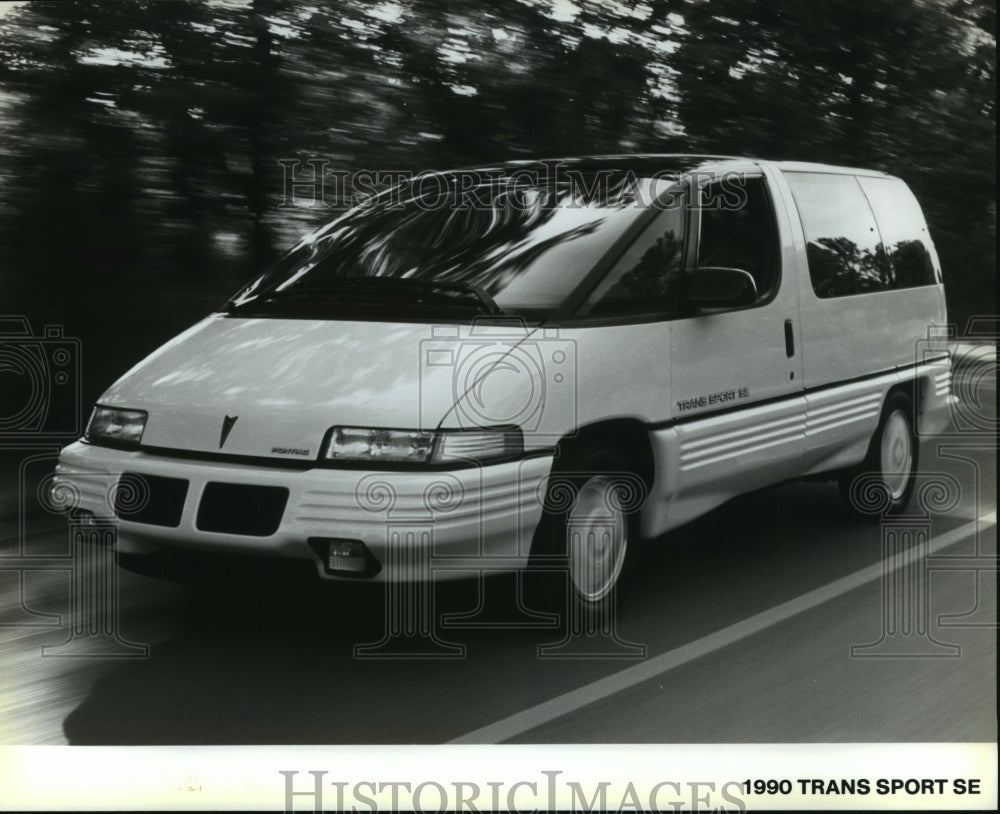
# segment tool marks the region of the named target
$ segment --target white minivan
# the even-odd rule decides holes
[[[348,211],[306,238],[219,309],[142,361],[106,391],[94,409],[84,437],[61,452],[54,488],[72,491],[76,517],[116,518],[118,550],[134,558],[170,549],[254,554],[311,561],[322,578],[399,582],[522,569],[539,563],[567,575],[575,599],[585,607],[607,603],[634,548],[744,492],[794,478],[825,474],[847,486],[865,472],[887,511],[899,511],[910,498],[921,436],[940,432],[948,422],[950,393],[948,347],[927,342],[947,320],[939,262],[918,202],[903,181],[880,172],[821,165],[705,156],[640,155],[530,162],[416,176]]]

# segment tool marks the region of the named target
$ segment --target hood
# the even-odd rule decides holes
[[[316,458],[328,429],[336,425],[409,429],[436,429],[480,377],[531,333],[524,325],[501,329],[491,327],[485,340],[475,326],[358,321],[236,318],[213,315],[161,347],[122,377],[99,400],[104,405],[145,410],[149,416],[141,444],[180,450],[307,460]],[[223,439],[224,423],[230,430]]]

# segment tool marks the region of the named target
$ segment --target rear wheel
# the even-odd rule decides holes
[[[895,392],[887,398],[879,425],[870,443],[866,458],[859,468],[840,479],[841,494],[856,511],[868,515],[882,513],[871,509],[879,506],[887,513],[899,513],[906,507],[912,494],[918,465],[919,447],[914,428],[914,410],[912,401],[905,393]]]

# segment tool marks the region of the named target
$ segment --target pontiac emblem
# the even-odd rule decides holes
[[[230,433],[235,423],[238,419],[238,416],[231,416],[225,415],[223,423],[220,438],[219,448],[222,448]]]

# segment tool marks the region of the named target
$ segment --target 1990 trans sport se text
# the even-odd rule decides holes
[[[118,517],[118,551],[134,561],[166,549],[248,553],[312,561],[323,578],[386,581],[428,580],[489,569],[558,573],[582,608],[607,605],[636,544],[693,519],[738,494],[796,477],[826,475],[893,512],[908,503],[918,462],[918,436],[943,431],[951,397],[944,294],[939,263],[918,203],[904,182],[879,172],[809,164],[667,154],[526,163],[414,178],[347,212],[306,238],[217,311],[149,356],[108,389],[95,407],[84,438],[62,450],[53,489],[78,517]]]

